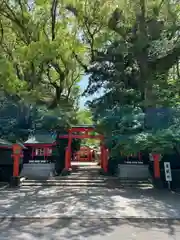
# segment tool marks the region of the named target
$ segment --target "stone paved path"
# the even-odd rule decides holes
[[[146,189],[135,189],[131,188],[123,189],[113,189],[101,188],[75,187],[61,188],[57,186],[50,187],[38,186],[40,187],[30,186],[25,186],[20,189],[14,190],[7,190],[5,189],[0,191],[0,216],[33,217],[87,217],[91,216],[102,217],[133,217],[156,218],[180,218],[180,196],[171,193],[164,190]]]
[[[18,219],[12,220],[6,219],[0,223],[0,229],[1,232],[0,237],[1,240],[13,240],[11,239],[20,240],[118,240],[122,239],[133,240],[180,240],[180,222],[176,222],[172,220],[167,221],[159,220],[153,221],[150,218],[149,221],[143,219],[133,220],[113,219],[109,218],[105,219],[101,218],[85,218],[81,219],[79,218],[55,219],[51,219]]]
[[[20,189],[14,190],[4,189],[0,190],[0,215],[1,219],[0,230],[0,240],[9,239],[41,239],[45,240],[58,239],[62,240],[66,239],[79,240],[79,239],[106,240],[112,239],[119,240],[122,235],[124,239],[145,239],[149,240],[154,239],[180,239],[180,196],[163,190],[145,189],[131,189],[133,188],[121,189],[93,188],[84,187],[77,188],[43,187],[31,187],[25,186]],[[175,217],[178,221],[174,222]]]

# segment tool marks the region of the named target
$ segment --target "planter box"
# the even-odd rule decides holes
[[[132,165],[122,164],[118,164],[118,177],[122,179],[148,179],[150,174],[149,175],[149,170],[147,165]]]
[[[21,172],[21,176],[23,177],[27,177],[29,179],[48,179],[50,177],[54,170],[54,163],[42,164],[44,163],[33,163],[31,164],[24,164]]]

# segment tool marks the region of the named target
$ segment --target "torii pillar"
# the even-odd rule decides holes
[[[160,154],[152,153],[152,157],[154,161],[154,185],[155,183],[156,187],[161,188],[163,187],[162,184],[160,170],[160,160],[161,156]]]
[[[71,150],[72,138],[72,134],[71,130],[69,130],[68,143],[68,145],[66,149],[65,156],[65,171],[69,171],[69,170],[71,167]]]
[[[107,173],[108,171],[108,150],[103,143],[101,146],[101,157],[100,155],[101,159],[101,168],[103,169],[104,173]]]

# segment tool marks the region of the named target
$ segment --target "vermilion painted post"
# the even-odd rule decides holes
[[[44,160],[46,160],[46,149],[48,148],[44,147],[44,152],[43,150],[44,156]]]
[[[19,175],[19,166],[20,156],[18,155],[14,155],[13,158],[14,158],[13,171],[13,177],[18,177]]]
[[[160,154],[152,154],[152,155],[154,162],[154,177],[157,179],[161,178],[160,177],[160,163],[159,165],[160,158]]]
[[[100,149],[101,155],[100,156],[101,164],[101,168],[104,169],[104,156],[103,145],[101,145]]]
[[[108,148],[107,150],[104,146],[104,172],[107,173],[108,171]]]
[[[81,157],[81,152],[78,152],[78,160],[80,163]]]
[[[68,157],[68,169],[72,168],[71,167],[71,155],[72,155],[71,151],[72,137],[72,133],[70,129],[69,134],[68,147],[69,154]]]
[[[13,147],[13,156],[14,160],[13,169],[13,177],[18,177],[19,175],[19,165],[21,154],[22,149],[20,145],[16,144],[14,144]]]
[[[67,170],[68,172],[69,168],[69,150],[67,146],[65,154],[65,170]]]
[[[20,185],[19,169],[20,158],[22,157],[22,147],[20,145],[16,144],[14,144],[12,148],[13,152],[12,156],[13,158],[13,174],[10,184],[12,187],[16,187]]]
[[[92,156],[92,152],[93,151],[89,150],[89,161],[92,162],[93,160]]]

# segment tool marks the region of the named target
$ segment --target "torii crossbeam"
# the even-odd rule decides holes
[[[80,126],[74,126],[69,129],[67,135],[59,135],[59,138],[63,139],[68,139],[68,145],[66,149],[65,160],[65,170],[68,171],[71,167],[71,149],[72,139],[98,139],[100,140],[101,156],[100,155],[101,161],[101,168],[105,171],[103,172],[107,172],[108,158],[108,151],[103,142],[104,138],[104,136],[100,134],[94,136],[89,134],[91,132],[95,132],[95,126],[91,125],[82,125]],[[78,134],[76,133],[83,133],[82,135]]]

